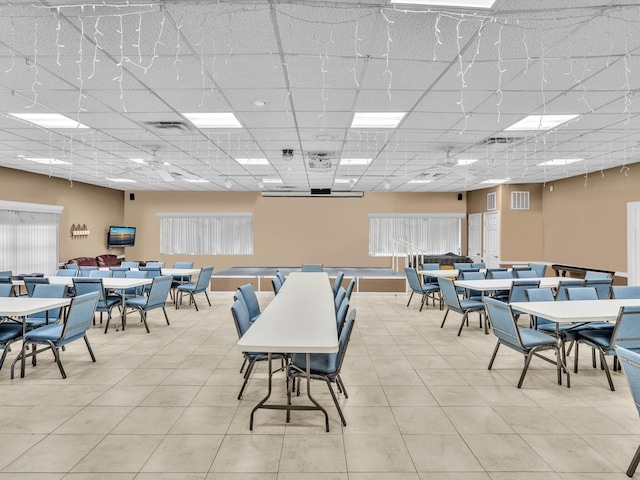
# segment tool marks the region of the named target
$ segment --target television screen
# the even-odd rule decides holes
[[[130,227],[112,226],[109,227],[107,243],[108,243],[108,247],[123,247],[134,246],[135,242],[136,227]]]

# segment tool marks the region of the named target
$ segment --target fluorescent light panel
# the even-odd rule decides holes
[[[580,115],[574,114],[567,115],[530,115],[517,122],[509,127],[505,128],[505,131],[531,131],[548,130],[554,128],[578,117]]]
[[[53,158],[46,158],[26,157],[20,157],[26,160],[42,164],[51,165],[71,165],[71,163],[69,162]]]
[[[263,178],[262,181],[265,184],[282,184],[283,182],[281,179],[277,178]]]
[[[225,112],[219,112],[217,113],[184,113],[183,115],[198,128],[243,128],[233,113]]]
[[[125,178],[106,178],[106,180],[107,180],[114,183],[138,183],[134,180]]]
[[[62,115],[58,114],[28,113],[11,113],[7,114],[23,120],[45,128],[63,128],[67,129],[90,128],[77,121]]]
[[[496,0],[391,0],[390,4],[411,4],[435,6],[480,9],[491,9],[493,6]]]
[[[340,165],[347,166],[365,166],[370,164],[372,160],[373,159],[367,158],[342,158],[340,161]]]
[[[459,159],[456,165],[461,166],[467,166],[472,164],[478,161],[478,159]]]
[[[146,164],[145,160],[141,158],[130,158],[130,162],[131,161],[135,163],[142,164]]]
[[[267,159],[263,158],[236,158],[235,161],[242,165],[260,166],[264,166],[269,165],[269,161]]]
[[[335,184],[343,184],[356,183],[358,179],[354,178],[336,178],[334,181]]]
[[[356,112],[352,121],[351,128],[395,128],[405,115],[407,112]]]
[[[537,164],[539,166],[563,166],[578,162],[583,161],[583,159],[554,159],[548,161]]]
[[[480,183],[483,184],[499,184],[508,182],[511,179],[509,178],[505,178],[501,179],[488,179]]]
[[[409,184],[425,184],[430,183],[434,180],[430,179],[413,179],[406,182]]]
[[[184,181],[190,183],[210,183],[208,180],[200,178],[185,178]]]

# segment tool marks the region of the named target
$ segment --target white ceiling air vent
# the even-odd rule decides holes
[[[325,172],[331,169],[333,165],[333,161],[336,157],[335,152],[318,151],[316,152],[307,152],[308,166],[310,170],[318,172]]]
[[[504,144],[512,144],[521,139],[520,137],[506,136],[493,136],[486,139],[481,143],[485,145]]]
[[[159,132],[168,133],[185,133],[190,131],[189,125],[185,122],[179,121],[150,121],[148,122],[143,122],[145,126],[152,130]]]

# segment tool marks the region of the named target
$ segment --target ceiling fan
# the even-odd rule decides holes
[[[131,167],[124,170],[123,173],[127,173],[132,172],[139,173],[143,170],[148,170],[161,181],[166,182],[172,182],[178,179],[189,178],[189,175],[182,169],[173,165],[172,164],[157,156],[157,151],[161,148],[157,145],[152,145],[148,147],[152,154],[152,158],[132,160],[136,162],[136,166]]]
[[[444,149],[446,156],[442,160],[437,163],[419,171],[416,180],[422,179],[427,180],[433,180],[451,175],[461,178],[468,182],[475,181],[476,177],[469,171],[469,167],[464,165],[459,165],[457,160],[452,157],[453,147],[448,146]]]

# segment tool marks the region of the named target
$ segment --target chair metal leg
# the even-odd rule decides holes
[[[347,397],[348,399],[348,394],[345,387],[340,375],[337,375],[336,377],[336,381],[339,383],[342,393],[346,399]]]
[[[465,312],[463,315],[461,324],[457,334],[457,336],[460,336],[466,321],[468,321],[468,312]]]
[[[245,367],[247,362],[247,358],[245,357],[244,359],[240,370],[239,373],[243,373],[243,371]]]
[[[579,343],[581,342],[577,341],[575,343],[575,348],[574,367],[574,373],[578,374],[578,365]]]
[[[640,461],[640,446],[639,446],[626,472],[627,477],[632,477],[634,474]]]
[[[9,348],[8,350],[8,345],[5,345],[5,347],[3,350],[2,356],[0,358],[0,369],[1,369],[3,365],[7,355]]]
[[[597,363],[596,358],[595,349],[592,349],[592,364],[593,368],[597,368]]]
[[[425,293],[422,298],[421,306],[419,311],[421,312],[424,306],[425,302],[425,301],[427,298],[427,294]]]
[[[335,405],[341,419],[343,426],[346,426],[347,424],[342,411],[340,407],[336,396],[331,384],[330,380],[327,378],[325,378],[326,383],[333,399]]]
[[[192,301],[195,307],[196,311],[199,311],[197,304],[195,300],[195,297],[193,293],[189,292],[190,296],[190,304]]]
[[[170,324],[165,307],[164,306],[163,304],[162,309],[167,325],[171,325]]]
[[[522,385],[527,372],[529,367],[530,362],[533,356],[533,351],[532,349],[525,357],[525,364],[518,383],[517,388],[521,388]]]
[[[212,306],[209,298],[208,295],[207,291],[206,290],[202,293],[204,293],[210,307]]]
[[[59,351],[57,347],[53,346],[53,344],[51,344],[51,348],[53,352],[55,360],[57,364],[63,379],[66,379],[66,374],[63,367],[61,363]]]
[[[498,341],[495,348],[492,356],[490,360],[490,362],[488,366],[488,370],[491,370],[499,348],[500,346],[500,342]]]
[[[242,386],[238,395],[238,400],[241,400],[245,389],[248,383],[251,374],[256,362],[250,360],[244,377],[245,378]]]
[[[448,314],[449,313],[449,309],[448,307],[445,313],[444,317],[441,324],[441,328],[443,328],[444,325]]]
[[[609,368],[608,366],[604,352],[600,349],[600,358],[601,364],[604,368],[604,369],[611,391],[615,391]]]
[[[96,359],[93,352],[88,338],[85,333],[84,340],[85,342],[92,360],[95,364],[96,360]]]
[[[414,294],[414,292],[411,292],[411,294],[409,300],[407,304],[407,306],[408,308],[411,301]]]

